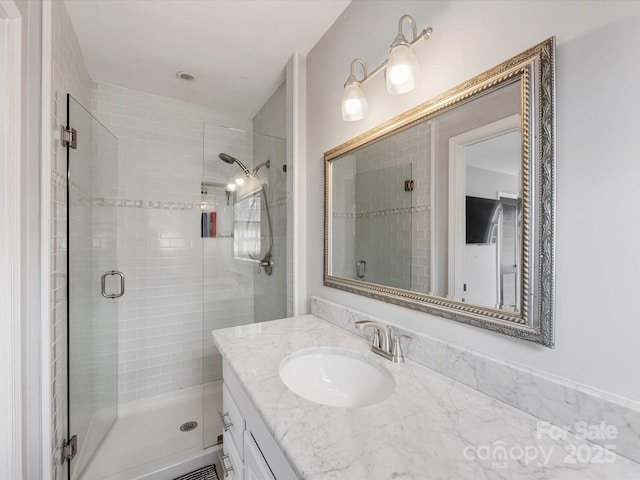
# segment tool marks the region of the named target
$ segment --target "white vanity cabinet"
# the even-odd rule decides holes
[[[240,384],[237,378],[224,361],[223,368],[223,411],[221,415],[224,427],[223,440],[223,448],[224,454],[220,460],[223,470],[220,474],[221,480],[298,480],[297,476],[281,451]]]

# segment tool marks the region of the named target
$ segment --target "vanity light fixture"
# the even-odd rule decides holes
[[[400,94],[413,90],[420,80],[420,69],[416,58],[411,49],[411,45],[407,40],[402,31],[403,23],[404,20],[408,21],[412,28],[413,34],[413,42],[417,37],[417,28],[414,19],[408,15],[404,15],[399,19],[398,30],[398,34],[391,45],[386,70],[386,81],[387,91],[391,94]]]
[[[413,90],[420,80],[420,69],[416,58],[411,49],[415,44],[430,37],[432,31],[431,27],[424,29],[418,34],[415,20],[409,15],[403,15],[400,19],[398,25],[398,33],[390,47],[388,59],[367,75],[366,63],[358,57],[351,62],[350,74],[345,84],[342,99],[342,116],[345,121],[354,121],[362,119],[368,107],[368,102],[361,87],[366,81],[384,69],[385,70],[386,84],[388,93],[395,94],[405,93]],[[411,25],[413,33],[413,38],[410,43],[402,32],[402,28],[405,21]],[[363,77],[360,81],[355,77],[354,66],[357,62],[363,67]]]
[[[363,67],[363,80],[367,78],[366,65],[362,59],[356,58],[351,63],[351,72],[345,84],[342,99],[342,116],[345,121],[354,121],[362,119],[368,108],[368,103],[361,86],[361,81],[358,81],[354,72],[354,66],[357,62]]]

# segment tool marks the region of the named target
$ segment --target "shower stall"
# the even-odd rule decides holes
[[[172,479],[217,461],[222,439],[221,408],[222,362],[209,333],[215,329],[291,316],[292,263],[291,258],[291,180],[286,178],[287,144],[285,138],[257,133],[252,130],[202,122],[199,160],[163,171],[161,156],[148,151],[136,152],[136,158],[150,157],[150,167],[136,179],[131,170],[144,168],[126,159],[137,144],[125,138],[123,142],[71,96],[67,97],[67,123],[61,134],[67,146],[68,188],[67,210],[68,266],[68,448],[70,480]],[[156,188],[144,190],[142,183]]]

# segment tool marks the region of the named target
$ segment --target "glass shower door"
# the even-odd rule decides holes
[[[68,307],[68,434],[71,441],[75,435],[77,454],[70,462],[69,475],[71,480],[78,479],[117,418],[117,353],[118,297],[124,293],[124,278],[117,270],[117,226],[116,207],[118,140],[71,96],[67,96],[67,169]]]
[[[223,432],[219,414],[222,383],[222,358],[214,344],[211,334],[212,330],[282,318],[288,316],[288,299],[292,297],[292,285],[287,280],[292,278],[292,250],[288,243],[292,241],[289,219],[292,179],[287,177],[287,139],[219,125],[204,124],[202,193],[201,202],[203,218],[214,225],[202,239],[203,297],[203,441],[205,448],[219,443]],[[239,160],[250,172],[259,167],[247,178],[238,164],[222,160],[221,153]],[[259,262],[267,257],[273,262],[269,271]]]

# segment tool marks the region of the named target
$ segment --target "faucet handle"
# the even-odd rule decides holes
[[[407,335],[401,334],[397,334],[394,338],[393,344],[392,355],[392,362],[399,363],[404,362],[404,356],[401,345],[400,340],[404,338],[411,341],[412,337]]]
[[[363,329],[367,327],[372,327],[374,330],[374,335],[372,345],[373,347],[380,348],[381,346],[380,329],[384,326],[374,321],[365,320],[355,321],[355,326],[360,329]]]

